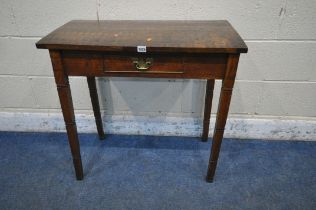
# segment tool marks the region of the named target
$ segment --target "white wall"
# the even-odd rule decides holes
[[[150,0],[83,0],[79,1],[71,0],[30,0],[26,1],[12,0],[0,0],[0,112],[39,112],[46,113],[59,112],[59,104],[47,50],[38,50],[34,45],[40,38],[59,26],[72,19],[106,19],[228,19],[245,40],[249,48],[249,53],[241,56],[230,113],[231,115],[255,118],[266,116],[273,118],[282,116],[282,119],[298,118],[303,119],[316,117],[316,0],[244,0],[240,1],[232,0],[221,1],[209,0],[192,0],[188,1],[174,0],[162,0],[158,1]],[[117,115],[128,114],[134,116],[144,115],[159,116],[200,117],[203,110],[205,81],[194,80],[168,80],[146,79],[108,78],[100,79],[98,83],[102,107],[108,115]],[[74,77],[71,81],[74,103],[77,113],[91,113],[91,107],[85,79]],[[219,83],[217,85],[213,106],[216,112]]]

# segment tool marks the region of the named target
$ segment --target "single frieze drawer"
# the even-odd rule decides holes
[[[151,75],[155,77],[176,78],[184,78],[188,76],[199,79],[220,79],[224,77],[226,67],[227,57],[226,55],[218,54],[203,56],[198,54],[192,55],[141,55],[137,54],[125,55],[119,55],[96,53],[90,53],[86,52],[78,53],[68,52],[64,52],[63,61],[64,66],[69,75],[77,76],[86,75],[111,76],[133,76],[150,77]]]
[[[156,56],[138,56],[140,55],[123,56],[109,55],[111,56],[104,55],[104,72],[108,73],[112,72],[113,73],[120,73],[118,72],[125,73],[131,72],[138,73],[136,72],[143,73],[155,73],[176,74],[183,74],[185,69],[184,65],[184,61],[183,57],[177,56],[178,57]]]

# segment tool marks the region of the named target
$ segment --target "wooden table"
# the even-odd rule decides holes
[[[68,76],[86,76],[88,84],[97,128],[100,139],[105,137],[103,129],[96,87],[95,77],[131,77],[207,79],[203,126],[202,141],[208,141],[209,125],[215,79],[222,79],[222,84],[208,168],[206,180],[212,183],[215,172],[226,122],[240,54],[248,52],[247,46],[228,21],[221,20],[217,21],[92,21],[75,20],[67,23],[49,34],[36,43],[37,48],[49,49],[55,79],[72,155],[77,179],[83,180],[83,170],[81,161],[80,148],[75,120],[74,111]]]

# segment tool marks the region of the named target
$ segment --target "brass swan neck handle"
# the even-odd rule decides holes
[[[133,63],[136,69],[140,71],[145,71],[150,68],[151,65],[152,67],[153,62],[153,58],[132,58]]]

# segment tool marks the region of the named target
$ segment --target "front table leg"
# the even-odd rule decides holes
[[[232,92],[235,80],[239,57],[239,54],[233,54],[229,56],[225,76],[222,82],[220,97],[217,114],[213,137],[211,152],[206,179],[208,182],[212,182],[214,177],[222,141],[226,122],[230,104]]]
[[[75,120],[74,110],[73,106],[71,92],[68,77],[65,72],[62,65],[61,53],[56,50],[50,50],[50,55],[53,67],[54,75],[59,97],[63,115],[66,127],[67,133],[72,155],[77,180],[83,180],[83,172],[80,152],[80,148]]]

